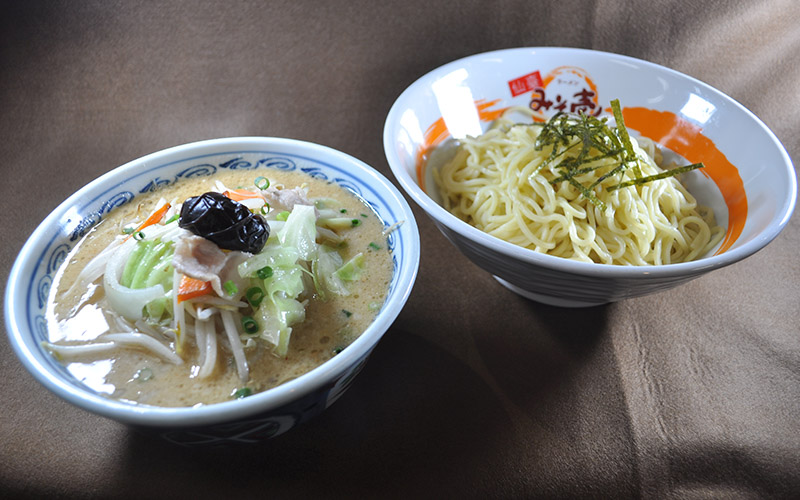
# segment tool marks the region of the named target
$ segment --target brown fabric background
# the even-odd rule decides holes
[[[348,393],[319,419],[262,445],[209,452],[177,448],[71,406],[42,389],[15,358],[4,335],[0,336],[0,496],[133,497],[217,497],[231,493],[247,497],[304,498],[524,498],[537,497],[762,498],[800,496],[800,220],[796,217],[771,245],[747,260],[662,294],[584,310],[552,308],[516,297],[460,255],[414,205],[421,231],[422,257],[419,277],[408,304]],[[180,143],[225,136],[274,135],[319,142],[357,156],[392,178],[382,150],[382,124],[392,103],[406,86],[431,69],[459,57],[500,48],[543,45],[585,47],[629,55],[665,65],[709,83],[745,105],[771,127],[795,160],[800,157],[800,4],[794,0],[746,1],[394,1],[359,0],[322,2],[297,0],[260,2],[5,1],[0,4],[0,239],[0,274],[4,279],[25,239],[53,207],[93,178],[136,157]]]

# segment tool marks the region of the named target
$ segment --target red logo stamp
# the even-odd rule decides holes
[[[603,111],[599,105],[597,87],[584,69],[573,67],[563,66],[554,69],[546,75],[543,81],[544,85],[534,90],[531,97],[530,108],[544,117],[545,112],[554,111],[558,112],[581,113],[588,115],[597,116]]]
[[[512,96],[513,97],[532,91],[537,88],[541,88],[543,85],[543,81],[540,73],[538,70],[510,81],[508,83]]]
[[[561,66],[547,72],[543,78],[539,69],[521,77],[507,81],[513,98],[530,92],[529,108],[534,112],[534,121],[545,121],[548,117],[556,112],[582,113],[588,115],[597,116],[601,114],[603,110],[599,103],[598,90],[596,85],[584,69],[570,66]]]

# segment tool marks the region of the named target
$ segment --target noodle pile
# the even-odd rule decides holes
[[[480,136],[461,140],[454,158],[433,172],[445,208],[464,221],[491,235],[523,247],[547,254],[580,261],[624,265],[658,265],[689,261],[702,256],[714,247],[724,235],[723,229],[715,224],[713,211],[699,206],[695,199],[675,177],[614,189],[619,183],[637,178],[635,168],[624,169],[604,179],[590,190],[597,199],[593,203],[572,183],[564,180],[564,169],[559,169],[559,164],[581,153],[581,140],[573,137],[558,155],[552,155],[554,145],[536,148],[536,141],[543,129],[541,124],[514,124],[505,116]],[[590,186],[621,163],[616,158],[589,151],[590,160],[573,179],[584,186]],[[646,138],[640,143],[631,138],[641,177],[663,172],[654,159],[659,152]]]

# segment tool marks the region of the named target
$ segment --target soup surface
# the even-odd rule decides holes
[[[268,169],[257,171],[233,171],[182,181],[175,185],[135,199],[132,203],[116,209],[79,242],[59,271],[51,291],[47,312],[50,349],[72,374],[98,392],[117,399],[158,406],[178,407],[221,402],[272,388],[308,372],[342,351],[368,327],[384,302],[393,269],[382,222],[359,198],[338,186],[300,173]],[[278,291],[274,300],[302,304],[304,319],[290,323],[288,346],[284,355],[275,344],[264,340],[263,332],[247,332],[245,322],[235,321],[236,339],[227,335],[223,317],[226,310],[236,309],[239,317],[255,319],[254,325],[271,319],[259,315],[258,296],[250,297],[252,288],[268,287],[270,278],[263,280],[253,275],[234,280],[249,290],[247,296],[239,289],[231,301],[239,304],[238,310],[210,293],[179,302],[184,318],[181,330],[168,300],[165,313],[158,317],[147,317],[150,303],[139,320],[122,317],[110,306],[102,276],[85,283],[85,271],[103,250],[129,238],[125,233],[142,222],[168,200],[174,208],[191,197],[226,187],[232,190],[259,192],[253,181],[258,176],[268,177],[272,192],[287,193],[300,186],[317,213],[317,241],[326,240],[325,250],[334,249],[341,268],[357,263],[355,276],[344,275],[345,291],[332,292],[317,282],[316,262],[300,260],[303,289],[293,302]],[[279,229],[297,209],[283,210],[274,203],[251,211],[263,213],[272,228],[266,248],[278,238]],[[179,361],[134,343],[105,341],[119,333],[148,335],[179,357]],[[323,213],[333,210],[341,214],[330,227],[319,226]],[[206,331],[193,334],[201,314],[211,315]],[[243,377],[241,359],[237,364],[236,351],[244,352],[246,369]],[[145,227],[140,233],[145,235],[151,230]],[[167,222],[168,211],[160,223]]]

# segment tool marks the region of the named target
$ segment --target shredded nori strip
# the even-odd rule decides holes
[[[617,185],[608,187],[606,191],[613,191],[618,189],[635,185],[639,185],[653,181],[666,178],[700,168],[704,167],[704,163],[695,163],[693,164],[679,167],[646,177],[642,177],[624,182]]]
[[[605,189],[609,192],[626,187],[639,185],[704,167],[703,163],[698,163],[668,170],[658,174],[643,177],[629,134],[625,125],[619,101],[615,99],[610,102],[616,123],[615,130],[607,125],[607,118],[598,118],[580,113],[576,115],[559,112],[552,117],[543,125],[535,144],[535,150],[541,150],[551,145],[552,149],[548,157],[531,175],[536,174],[542,169],[561,159],[557,167],[558,177],[550,182],[554,186],[565,181],[578,189],[585,198],[598,207],[605,208],[605,204],[595,195],[595,188],[607,179],[619,174],[621,176],[626,169],[632,168],[635,179],[623,182]],[[617,162],[616,166],[586,187],[574,178],[606,166],[596,166],[590,164],[604,158],[614,158]],[[575,157],[563,157],[576,148],[580,149]]]

